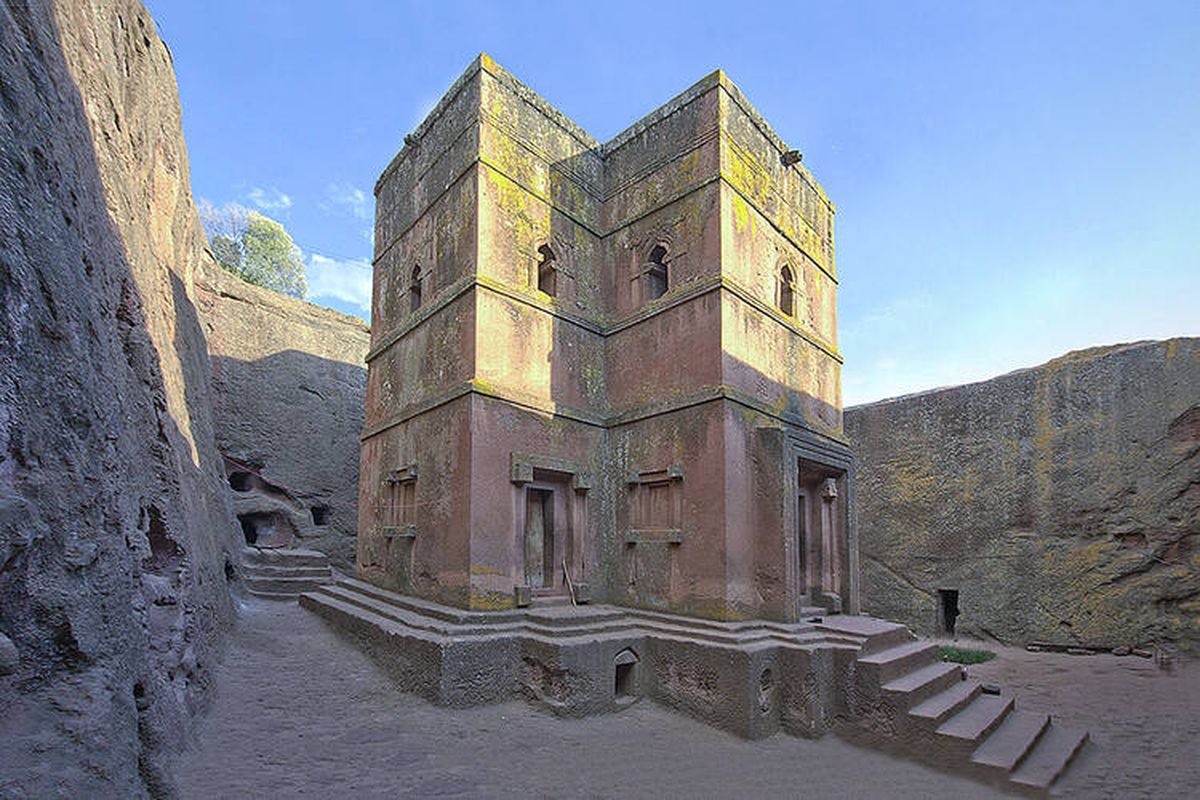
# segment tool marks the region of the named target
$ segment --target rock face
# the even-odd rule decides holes
[[[228,584],[239,538],[213,433],[208,384],[209,361],[191,286],[194,272],[208,257],[192,198],[171,59],[146,10],[131,0],[0,2],[0,455],[0,641],[9,641],[0,676],[0,796],[156,796],[170,790],[155,753],[187,736],[189,717],[204,703],[232,607]]]
[[[1041,366],[983,382],[846,409],[845,425],[856,451],[858,516],[862,551],[864,608],[876,615],[905,622],[924,632],[946,631],[953,619],[956,632],[1016,643],[1039,641],[1110,647],[1171,642],[1194,651],[1200,642],[1200,338],[1131,344],[1072,353]]]
[[[352,573],[354,567],[360,439],[362,432],[369,330],[363,321],[255,286],[217,267],[199,275],[199,303],[209,344],[217,444],[225,458],[236,510],[248,543],[263,546],[296,546],[325,551],[334,565]]]

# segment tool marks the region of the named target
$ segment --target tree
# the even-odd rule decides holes
[[[303,300],[307,290],[303,254],[280,223],[261,214],[232,203],[219,210],[209,203],[203,203],[200,209],[201,219],[209,238],[212,253],[222,267],[250,282]]]

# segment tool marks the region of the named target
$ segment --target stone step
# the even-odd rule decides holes
[[[882,687],[883,693],[903,703],[904,707],[910,709],[924,701],[962,682],[964,678],[964,671],[960,665],[946,662],[935,662],[891,681]]]
[[[1013,710],[1004,720],[979,746],[971,756],[972,764],[1007,774],[1015,769],[1033,748],[1043,734],[1050,722],[1048,714]]]
[[[515,610],[506,614],[502,612],[475,612],[452,608],[410,596],[401,594],[377,587],[372,584],[352,578],[345,578],[336,582],[337,585],[349,591],[375,599],[417,614],[441,620],[448,623],[465,624],[482,621],[486,618],[497,619],[507,616],[516,619],[520,617],[520,612]]]
[[[874,654],[912,641],[916,638],[906,626],[896,623],[865,616],[832,615],[823,617],[818,626],[821,630],[841,636],[856,638],[861,642],[861,655]]]
[[[281,593],[291,593],[294,597],[302,592],[316,589],[322,585],[322,581],[307,577],[284,577],[280,576],[264,577],[245,576],[244,581],[246,588],[253,593],[259,594],[264,592]]]
[[[349,604],[363,608],[398,624],[438,636],[471,637],[505,635],[535,635],[564,641],[573,637],[615,636],[645,634],[684,640],[701,639],[719,644],[750,648],[779,644],[795,647],[830,646],[854,647],[811,628],[781,634],[775,631],[775,626],[764,626],[745,632],[718,631],[705,627],[698,629],[688,619],[658,615],[648,618],[641,615],[603,606],[550,606],[507,612],[467,612],[457,615],[450,609],[391,592],[359,581],[345,579],[323,586],[317,591]],[[437,616],[426,613],[425,606],[432,606],[442,613]]]
[[[980,695],[981,685],[976,681],[963,681],[915,706],[909,713],[910,718],[925,726],[938,726],[963,709]]]
[[[569,597],[565,595],[533,595],[530,599],[530,607],[536,609],[549,607],[574,606]]]
[[[498,622],[489,626],[486,631],[476,624],[448,622],[443,619],[429,616],[404,606],[340,583],[321,586],[314,594],[334,600],[338,603],[355,607],[375,617],[386,620],[395,625],[437,636],[457,635],[462,636],[488,632],[509,633],[519,629],[521,623],[515,619]]]
[[[329,580],[333,577],[329,566],[308,566],[249,564],[244,567],[243,575],[247,577],[269,578],[274,577],[300,577]]]
[[[912,641],[877,652],[858,657],[859,666],[875,673],[880,685],[888,683],[912,671],[936,662],[938,646],[933,643],[918,641]]]
[[[258,591],[253,589],[248,589],[249,594],[262,599],[291,602],[296,601],[299,595],[295,592]]]
[[[378,612],[390,617],[389,609],[399,609],[421,618],[441,621],[443,632],[459,634],[483,634],[502,629],[497,627],[521,622],[527,631],[552,636],[567,636],[629,629],[631,619],[637,628],[668,636],[673,635],[741,646],[774,642],[797,646],[810,645],[822,641],[832,644],[853,644],[827,634],[818,634],[815,628],[777,623],[729,623],[685,618],[633,609],[621,609],[599,605],[578,606],[543,606],[497,612],[475,612],[451,608],[417,598],[392,592],[362,581],[346,578],[331,584],[350,594],[342,599],[357,603],[356,597],[366,597],[382,605],[367,604]],[[406,618],[406,624],[425,624]]]
[[[319,551],[302,549],[264,549],[247,547],[242,549],[243,564],[310,566],[315,567],[328,566],[329,562],[326,554]]]
[[[372,637],[379,635],[399,635],[419,639],[436,641],[438,637],[432,635],[427,631],[416,629],[375,613],[371,610],[327,594],[321,591],[309,591],[299,595],[298,601],[301,606],[342,627],[358,633],[365,633]]]
[[[1051,723],[1034,747],[1010,778],[1013,783],[1027,787],[1039,789],[1048,789],[1059,776],[1063,774],[1076,755],[1081,751],[1088,739],[1086,732]]]
[[[973,701],[938,728],[936,732],[939,736],[965,743],[978,743],[998,727],[1013,708],[1014,702],[1012,698],[995,695],[979,695]]]

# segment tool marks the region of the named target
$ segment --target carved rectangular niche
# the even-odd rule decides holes
[[[682,490],[683,470],[681,465],[671,465],[661,469],[629,473],[626,481],[630,490],[630,514],[631,526],[626,536],[626,544],[680,544],[683,540],[683,532],[681,528],[682,510]]]
[[[390,538],[413,538],[416,534],[416,483],[418,475],[416,464],[411,464],[402,468],[389,471],[384,481],[383,500],[380,525],[384,536]]]

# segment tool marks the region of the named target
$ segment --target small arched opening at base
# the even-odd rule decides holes
[[[635,698],[638,694],[637,667],[639,660],[636,654],[632,650],[627,648],[618,653],[614,659],[614,697],[619,700]]]

